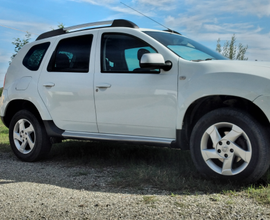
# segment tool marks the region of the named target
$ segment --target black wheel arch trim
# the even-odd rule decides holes
[[[190,148],[189,143],[189,139],[188,141],[187,136],[186,132],[187,133],[186,129],[182,128],[184,129],[177,129],[176,132],[176,141],[172,143],[172,148],[180,148],[182,150],[189,150]]]

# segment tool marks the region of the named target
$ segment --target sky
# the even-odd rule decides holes
[[[27,30],[31,35],[31,41],[34,41],[41,33],[55,29],[61,23],[66,27],[85,23],[118,19],[126,19],[131,21],[143,28],[149,28],[161,30],[165,28],[150,20],[152,19],[163,25],[180,33],[214,50],[216,49],[217,40],[220,39],[221,46],[235,34],[236,38],[236,44],[241,43],[249,46],[246,54],[247,60],[270,61],[270,0],[97,0],[25,0],[21,1],[17,0],[0,0],[0,88],[2,87],[5,74],[9,65],[10,58],[14,52],[14,45],[11,43],[17,38],[24,39]],[[150,19],[131,9],[130,10],[129,6],[151,18]]]

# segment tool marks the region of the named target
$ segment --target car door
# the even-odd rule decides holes
[[[177,65],[177,61],[170,71],[141,69],[139,65],[139,60],[144,53],[157,53],[159,50],[145,41],[139,38],[136,31],[136,36],[131,34],[115,31],[108,33],[104,31],[100,31],[100,53],[96,53],[96,63],[101,62],[95,69],[95,78],[94,82],[95,90],[95,100],[97,116],[97,121],[99,132],[113,134],[171,138],[175,138],[176,124],[177,90],[177,76],[178,72]]]
[[[94,62],[90,62],[90,57],[93,56],[92,44],[94,40],[94,34],[88,34],[86,35],[74,36],[66,37],[58,42],[54,51],[47,60],[48,66],[45,66],[40,76],[38,88],[40,95],[48,109],[54,122],[59,128],[72,131],[97,132],[97,128],[93,92],[93,82]]]

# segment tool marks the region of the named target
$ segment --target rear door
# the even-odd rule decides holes
[[[86,35],[74,36],[70,35],[67,37],[56,42],[54,51],[47,59],[48,66],[44,67],[39,80],[38,88],[40,95],[49,111],[54,122],[59,128],[66,130],[74,131],[97,132],[97,128],[93,92],[93,84],[94,62],[89,58],[93,56],[93,46],[95,39],[93,34],[88,34]]]

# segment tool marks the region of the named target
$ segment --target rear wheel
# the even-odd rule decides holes
[[[259,179],[267,170],[269,166],[270,157],[269,142],[264,128],[248,114],[244,112],[234,109],[225,108],[221,109],[218,109],[208,113],[197,122],[192,132],[191,139],[191,152],[192,158],[199,172],[204,176],[210,178],[234,180],[240,180],[246,182],[253,182]]]
[[[19,159],[30,162],[38,160],[43,158],[48,155],[51,148],[51,144],[44,127],[32,113],[26,110],[21,110],[15,114],[11,121],[9,128],[9,138],[12,150]]]

